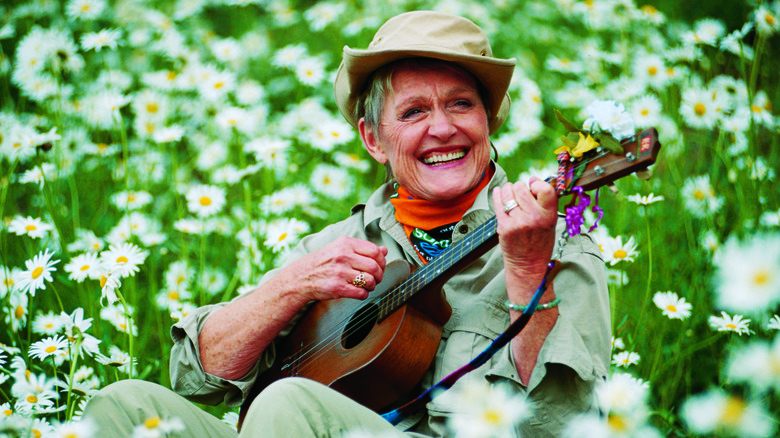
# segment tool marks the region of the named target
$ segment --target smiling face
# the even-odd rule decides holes
[[[436,201],[452,199],[475,187],[488,167],[490,156],[489,132],[486,111],[477,88],[476,80],[472,76],[456,67],[439,66],[416,69],[403,65],[394,71],[392,79],[392,91],[388,91],[377,129],[372,129],[361,118],[358,126],[364,143],[372,157],[382,164],[389,162],[398,183],[409,191],[415,198]]]

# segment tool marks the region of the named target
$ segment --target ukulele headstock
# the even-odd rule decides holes
[[[658,139],[658,134],[656,128],[649,128],[639,132],[634,136],[621,142],[623,154],[616,154],[600,148],[592,150],[578,160],[568,163],[563,186],[567,188],[566,192],[575,186],[579,186],[588,191],[607,185],[611,185],[614,181],[630,174],[647,170],[650,165],[654,164],[660,150],[661,145]]]

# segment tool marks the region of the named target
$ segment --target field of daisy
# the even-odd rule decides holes
[[[501,164],[513,179],[556,174],[555,152],[565,131],[554,115],[556,110],[578,126],[590,118],[607,131],[618,119],[639,129],[657,127],[663,147],[649,180],[630,176],[617,182],[618,194],[603,190],[598,199],[604,214],[593,234],[602,249],[610,281],[613,345],[611,378],[597,389],[607,419],[577,418],[568,436],[774,436],[780,409],[780,193],[774,184],[780,161],[780,121],[773,111],[779,101],[780,0],[717,2],[692,12],[672,1],[610,0],[389,1],[322,2],[287,0],[5,0],[0,11],[0,437],[93,437],[91,424],[79,420],[86,399],[117,379],[140,378],[168,386],[169,326],[197,306],[227,300],[251,290],[262,274],[281,262],[300,237],[342,218],[384,180],[384,173],[362,149],[360,140],[336,110],[331,86],[344,46],[364,48],[381,22],[408,9],[436,9],[469,17],[487,31],[497,57],[517,59],[510,119],[493,138]],[[454,436],[498,436],[529,408],[485,388],[471,412],[483,413],[453,420]],[[139,424],[135,436],[163,436],[178,429],[176,418]],[[235,409],[203,406],[228,423],[235,423]]]

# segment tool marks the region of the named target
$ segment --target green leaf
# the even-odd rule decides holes
[[[554,113],[556,117],[556,118],[564,127],[568,132],[581,132],[581,131],[577,126],[565,119],[565,117],[556,109],[554,109]]]
[[[624,153],[621,144],[613,136],[606,132],[602,132],[592,135],[601,145],[605,149],[615,154],[621,155]]]

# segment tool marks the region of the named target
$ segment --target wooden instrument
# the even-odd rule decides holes
[[[422,378],[435,356],[441,337],[443,325],[448,321],[452,311],[443,294],[442,287],[451,277],[498,244],[495,216],[461,239],[454,243],[439,256],[423,267],[413,272],[410,265],[403,261],[388,263],[383,280],[366,300],[339,299],[313,303],[287,337],[277,340],[277,359],[273,368],[260,375],[240,409],[239,427],[252,401],[269,384],[284,377],[297,376],[309,378],[329,386],[373,410],[386,408],[412,391]],[[614,154],[597,148],[570,164],[578,171],[566,173],[579,176],[577,181],[566,181],[589,191],[612,182],[631,173],[645,170],[654,163],[660,149],[656,129],[650,128],[621,143],[624,155]]]

